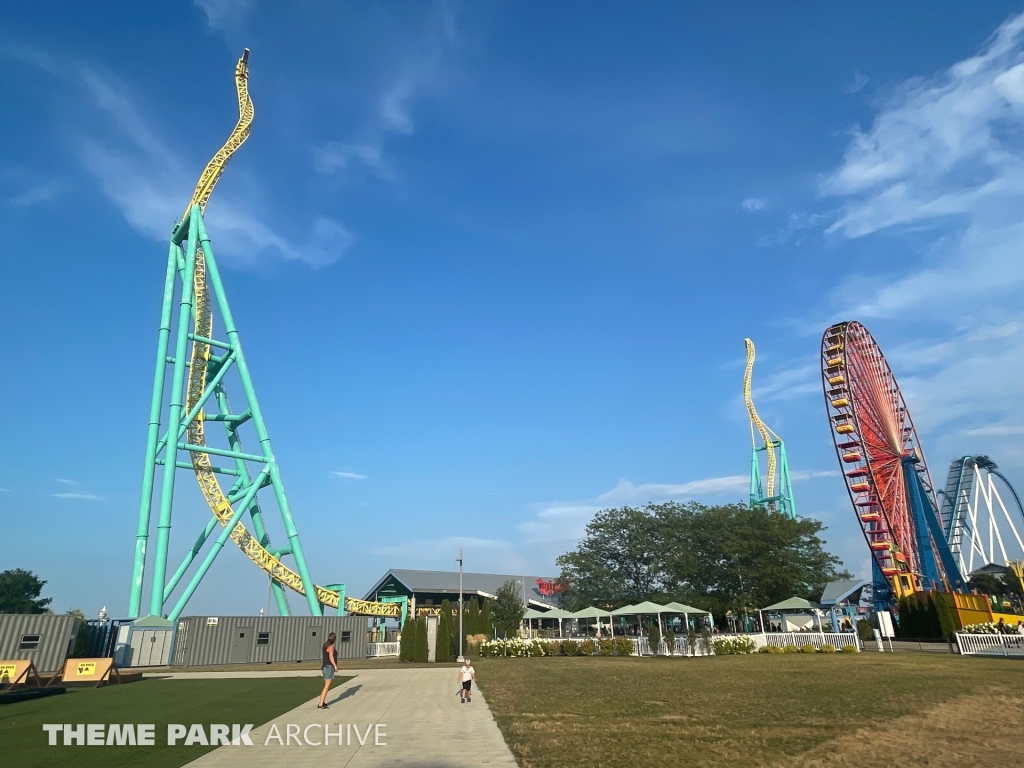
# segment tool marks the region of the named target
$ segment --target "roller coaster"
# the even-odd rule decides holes
[[[791,518],[796,518],[795,504],[784,442],[765,424],[758,414],[752,399],[752,380],[755,357],[755,344],[748,337],[744,340],[746,351],[746,364],[743,383],[743,395],[750,422],[752,449],[750,495],[750,505],[764,507],[779,511]],[[767,472],[762,483],[760,453],[767,454]],[[762,445],[758,445],[757,437],[761,437]]]
[[[231,157],[248,138],[255,111],[248,92],[248,48],[234,68],[240,118],[224,144],[202,171],[189,205],[172,230],[164,287],[128,615],[141,617],[153,505],[157,508],[156,543],[150,578],[149,617],[176,621],[229,539],[268,576],[279,614],[290,615],[285,588],[304,596],[310,615],[321,616],[324,607],[339,608],[340,612],[378,617],[400,617],[399,603],[375,603],[344,597],[344,586],[320,587],[312,581],[228,301],[204,219],[205,208]],[[178,469],[192,471],[212,515],[170,579],[166,579],[176,474]],[[270,488],[288,541],[282,546],[272,546],[258,495],[263,488]],[[206,422],[223,424],[225,441],[222,447],[207,444]],[[243,408],[231,408],[227,386],[230,372],[241,386]],[[221,530],[182,591],[174,594],[218,526]],[[242,444],[240,430],[247,425],[254,429],[258,448],[247,453]],[[224,329],[217,339],[214,327],[215,307]],[[235,479],[227,491],[219,484],[222,476]],[[248,513],[254,533],[249,532],[242,520]],[[153,499],[158,473],[160,480],[158,500]],[[288,555],[294,562],[294,570],[281,560]],[[188,454],[189,461],[179,460],[180,451]],[[215,466],[212,457],[229,460]],[[170,387],[164,391],[170,366]],[[168,426],[161,436],[161,422]]]
[[[870,333],[858,321],[837,323],[826,330],[821,341],[821,370],[826,409],[837,456],[854,509],[872,555],[874,600],[877,610],[888,609],[899,598],[923,591],[964,593],[977,561],[981,566],[993,563],[1015,568],[1005,543],[1016,544],[1018,553],[1024,552],[1020,531],[1024,511],[1014,489],[987,456],[967,456],[952,462],[945,490],[936,491],[910,413],[890,366]],[[1009,491],[1019,521],[1014,520],[992,481],[997,476]]]

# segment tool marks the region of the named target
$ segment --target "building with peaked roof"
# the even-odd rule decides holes
[[[417,608],[437,606],[446,598],[455,604],[459,598],[459,571],[450,572],[406,569],[390,569],[366,594],[363,599],[376,602],[407,598]],[[558,591],[548,595],[558,583],[557,577],[540,577],[525,575],[482,574],[465,572],[463,576],[463,594],[466,598],[493,599],[501,585],[511,580],[520,585],[526,607],[540,610],[550,610],[558,607]]]

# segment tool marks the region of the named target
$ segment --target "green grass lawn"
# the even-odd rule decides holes
[[[886,729],[898,718],[970,696],[975,710],[991,696],[1001,701],[984,716],[1021,720],[1009,731],[1018,741],[1005,749],[1019,751],[1024,743],[1024,663],[1018,660],[966,658],[951,655],[862,653],[855,655],[759,655],[684,659],[650,658],[569,658],[481,659],[475,662],[478,680],[507,742],[523,768],[616,766],[637,764],[770,766],[803,764],[793,757],[813,755],[830,741],[859,728]],[[927,737],[916,732],[896,735],[896,743],[927,752],[929,744],[912,744]],[[859,765],[892,765],[880,754]],[[955,713],[948,725],[956,731],[956,707],[946,707]]]
[[[262,724],[318,696],[323,682],[317,677],[192,680],[151,680],[96,689],[71,689],[63,695],[0,706],[0,764],[20,768],[111,766],[144,766],[158,768],[176,768],[215,748],[201,745],[166,747],[167,723],[203,723],[207,728],[212,723]],[[154,747],[47,746],[47,735],[42,729],[42,723],[156,724]],[[337,677],[334,686],[351,678]],[[58,745],[63,739],[58,733]]]

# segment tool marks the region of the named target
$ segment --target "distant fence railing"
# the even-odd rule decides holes
[[[1018,635],[988,634],[972,634],[957,632],[955,636],[960,655],[1024,656],[1024,636]]]
[[[783,632],[781,633],[756,633],[745,635],[753,640],[758,649],[767,645],[779,647],[792,646],[812,645],[819,650],[827,644],[838,650],[847,645],[854,645],[861,651],[862,646],[856,633]]]
[[[383,642],[381,643],[367,643],[366,648],[366,654],[367,658],[375,657],[398,656],[400,652],[400,642]]]
[[[692,651],[687,637],[675,637],[674,655],[691,656],[706,656],[713,655],[713,649],[710,645],[710,642],[706,642],[702,637],[697,637],[693,645]]]

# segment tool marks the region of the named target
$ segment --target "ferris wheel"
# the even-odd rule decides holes
[[[867,329],[855,320],[828,327],[822,339],[821,360],[824,393],[833,439],[849,494],[872,555],[876,604],[891,603],[893,599],[922,589],[957,589],[964,581],[943,534],[931,478],[909,410],[884,355]]]

